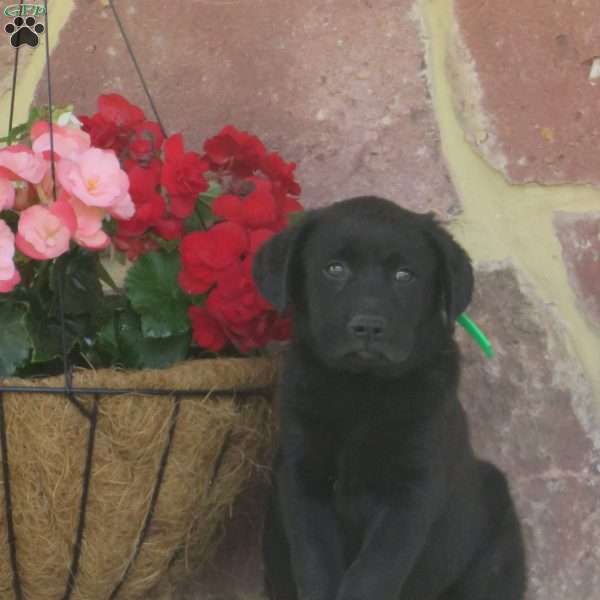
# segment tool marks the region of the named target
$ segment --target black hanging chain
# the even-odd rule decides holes
[[[157,107],[146,81],[134,51],[119,15],[117,11],[113,0],[108,0],[111,9],[116,23],[119,29],[129,55],[144,91],[163,136],[168,137],[167,132],[160,117]],[[198,215],[199,220],[203,230],[207,230],[208,228],[202,216]]]
[[[19,53],[20,43],[15,50],[15,58],[13,68],[12,84],[8,128],[8,132],[9,136],[13,127],[14,109],[15,105],[16,89],[19,57]],[[24,1],[25,0],[20,0],[20,9],[19,13],[20,15]]]
[[[125,44],[130,57],[135,68],[147,98],[164,137],[168,137],[160,117],[157,108],[144,77],[130,42],[114,4],[114,0],[108,0],[117,25]]]
[[[23,600],[23,594],[17,556],[17,543],[14,525],[14,519],[12,505],[12,490],[7,436],[7,428],[4,407],[4,394],[0,389],[0,446],[2,454],[2,485],[4,494],[4,507],[6,527],[6,533],[12,576],[12,587],[15,600]],[[13,67],[11,94],[7,136],[11,134],[13,128],[19,58],[19,43],[15,50],[15,55]],[[25,0],[20,0],[19,5],[21,11]]]
[[[63,600],[69,600],[72,594],[79,569],[82,542],[87,511],[87,504],[92,470],[98,409],[98,396],[95,397],[91,412],[75,397],[72,387],[72,366],[69,359],[69,352],[66,335],[66,323],[64,305],[65,270],[60,269],[58,275],[58,299],[65,387],[67,391],[67,396],[89,423],[88,440],[82,486],[78,524],[74,542],[72,560],[69,570]],[[55,161],[52,86],[50,56],[48,6],[47,0],[44,1],[45,42],[47,88],[48,102],[48,118],[50,145],[50,160],[52,187],[52,198],[55,203],[57,199],[56,166]]]
[[[249,396],[263,395],[271,390],[271,386],[264,385],[240,389],[236,388],[222,388],[214,387],[208,388],[174,389],[132,388],[76,387],[71,388],[72,393],[80,395],[103,395],[110,396],[129,395],[165,397],[176,395],[183,397],[206,397],[210,395],[232,395],[244,399]],[[10,385],[0,385],[0,391],[8,393],[44,394],[49,395],[65,395],[69,390],[65,387]]]
[[[85,407],[75,396],[72,391],[72,366],[69,360],[69,351],[67,343],[66,323],[64,307],[64,299],[65,271],[61,269],[58,274],[58,302],[61,333],[61,339],[64,379],[68,398],[89,421],[90,414]],[[57,199],[56,166],[55,162],[52,87],[50,57],[49,30],[47,0],[44,0],[45,40],[46,66],[47,89],[48,103],[48,118],[50,145],[50,160],[52,187],[52,198],[55,203]]]

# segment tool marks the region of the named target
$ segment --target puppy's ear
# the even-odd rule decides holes
[[[474,276],[470,258],[466,252],[442,226],[435,222],[433,215],[428,215],[429,221],[426,229],[433,243],[440,262],[441,281],[444,298],[444,304],[448,328],[452,330],[457,317],[466,310],[471,301],[474,285]]]
[[[295,259],[301,238],[303,238],[309,221],[308,213],[302,215],[301,220],[269,239],[259,250],[253,261],[253,278],[260,292],[273,306],[280,314],[285,311],[291,300],[291,291]]]

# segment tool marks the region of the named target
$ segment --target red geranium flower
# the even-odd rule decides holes
[[[271,180],[278,183],[285,192],[295,195],[299,194],[301,190],[299,185],[294,178],[294,172],[296,168],[296,163],[286,163],[278,153],[270,153],[263,157],[260,164],[260,170]]]
[[[254,255],[262,245],[272,237],[275,233],[274,231],[267,229],[257,229],[249,232],[249,251],[251,255]]]
[[[79,118],[83,125],[83,129],[90,134],[92,145],[105,149],[113,149],[119,156],[128,145],[132,132],[132,128],[145,120],[144,112],[138,107],[130,103],[124,98],[118,94],[107,94],[99,96],[97,104],[98,112],[91,117],[81,116]]]
[[[272,186],[270,182],[257,177],[252,177],[251,180],[254,184],[254,189],[249,195],[245,197],[243,202],[242,213],[245,224],[250,228],[267,228],[276,224],[280,217],[280,212],[275,198],[272,192]]]
[[[157,249],[159,248],[159,244],[155,241],[151,239],[142,237],[143,238],[135,237],[115,237],[114,240],[115,247],[116,247],[123,252],[125,252],[128,259],[133,262],[142,255]]]
[[[212,167],[217,169],[225,167],[238,177],[245,177],[254,173],[259,167],[260,163],[266,152],[264,145],[257,137],[237,129],[229,124],[223,128],[219,134],[207,140],[204,144],[205,156],[210,162]]]
[[[190,294],[201,294],[207,292],[226,269],[241,258],[248,248],[248,237],[246,231],[238,224],[226,222],[218,224],[204,232],[200,231],[191,233],[184,237],[181,243],[180,249],[182,261],[182,270],[179,275],[179,282],[183,290]]]
[[[244,352],[264,346],[270,339],[286,339],[289,334],[289,319],[281,319],[270,305],[258,292],[251,275],[252,255],[248,256],[240,262],[235,262],[219,276],[216,286],[211,291],[205,304],[206,312],[215,322],[219,324],[224,334],[240,351]]]
[[[277,204],[272,194],[270,182],[253,177],[254,189],[250,194],[243,198],[232,195],[221,196],[215,200],[212,206],[213,213],[217,216],[224,219],[239,223],[249,228],[267,228],[276,224],[280,217]]]
[[[202,159],[197,152],[185,152],[182,134],[177,134],[168,138],[164,144],[165,160],[162,173],[162,183],[171,196],[171,213],[180,218],[185,218],[193,213],[199,194],[208,188],[208,184],[203,174],[208,170],[208,163]]]
[[[113,123],[119,127],[129,128],[145,120],[145,116],[142,109],[126,100],[124,97],[118,94],[105,94],[99,96],[97,104],[99,114],[107,121]]]
[[[214,201],[212,207],[213,214],[223,219],[238,223],[250,229],[265,228],[274,231],[279,231],[287,225],[288,215],[292,211],[302,210],[302,206],[292,197],[287,195],[279,188],[275,186],[269,181],[259,177],[250,177],[243,181],[250,182],[254,186],[254,190],[244,197],[228,194],[221,196]]]
[[[132,159],[146,165],[158,155],[164,140],[164,136],[158,123],[150,121],[144,121],[132,127],[132,137],[128,144],[129,153]]]
[[[82,122],[83,128],[90,136],[92,146],[104,149],[112,149],[119,155],[127,145],[129,137],[129,133],[124,131],[113,123],[108,121],[98,113],[89,117],[81,115],[77,118]]]
[[[176,240],[181,238],[184,232],[183,221],[172,217],[168,217],[160,219],[154,223],[153,228],[159,236],[166,240]]]
[[[217,352],[223,349],[227,342],[227,338],[221,326],[209,313],[205,307],[191,306],[188,312],[192,327],[194,341],[201,347],[212,351]]]
[[[135,215],[127,221],[118,221],[117,236],[122,237],[134,237],[142,234],[164,215],[166,206],[163,198],[157,191],[159,183],[160,172],[157,167],[147,169],[137,165],[129,171],[130,192],[135,208]]]

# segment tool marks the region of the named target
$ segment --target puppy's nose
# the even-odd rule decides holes
[[[381,337],[385,331],[386,323],[386,319],[380,316],[362,315],[359,314],[353,317],[348,324],[348,330],[352,335],[356,337],[368,339]]]

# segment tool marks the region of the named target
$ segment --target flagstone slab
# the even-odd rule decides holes
[[[554,227],[561,245],[564,264],[568,274],[569,282],[577,298],[578,304],[590,323],[600,331],[600,213],[576,213],[556,212],[554,219]]]
[[[228,123],[258,134],[270,148],[280,151],[286,159],[297,162],[304,203],[311,208],[354,195],[380,194],[419,211],[435,210],[447,218],[461,209],[440,149],[439,133],[425,76],[425,49],[421,34],[421,23],[411,0],[335,0],[331,1],[251,0],[145,0],[141,2],[114,2],[168,132],[183,131],[190,148],[199,149],[203,140]],[[56,103],[74,102],[82,113],[92,112],[99,93],[117,91],[151,112],[107,2],[79,0],[52,57],[53,86]],[[42,81],[36,98],[46,99]]]
[[[457,114],[461,120],[467,137],[477,150],[512,183],[538,182],[548,184],[571,183],[592,183],[600,186],[600,124],[598,117],[600,106],[600,23],[597,0],[578,0],[559,2],[532,0],[525,2],[482,2],[478,0],[454,0],[455,16],[454,33],[448,60],[448,70],[454,91]]]
[[[553,308],[540,300],[520,272],[508,263],[481,265],[477,275],[477,289],[470,313],[492,340],[497,354],[494,359],[486,360],[477,346],[463,332],[459,332],[464,358],[461,397],[469,415],[473,441],[479,454],[497,464],[507,473],[523,525],[526,540],[529,577],[528,600],[589,600],[596,597],[600,584],[600,572],[597,567],[600,556],[600,422],[592,392],[582,373],[581,367],[569,352],[563,327]]]

